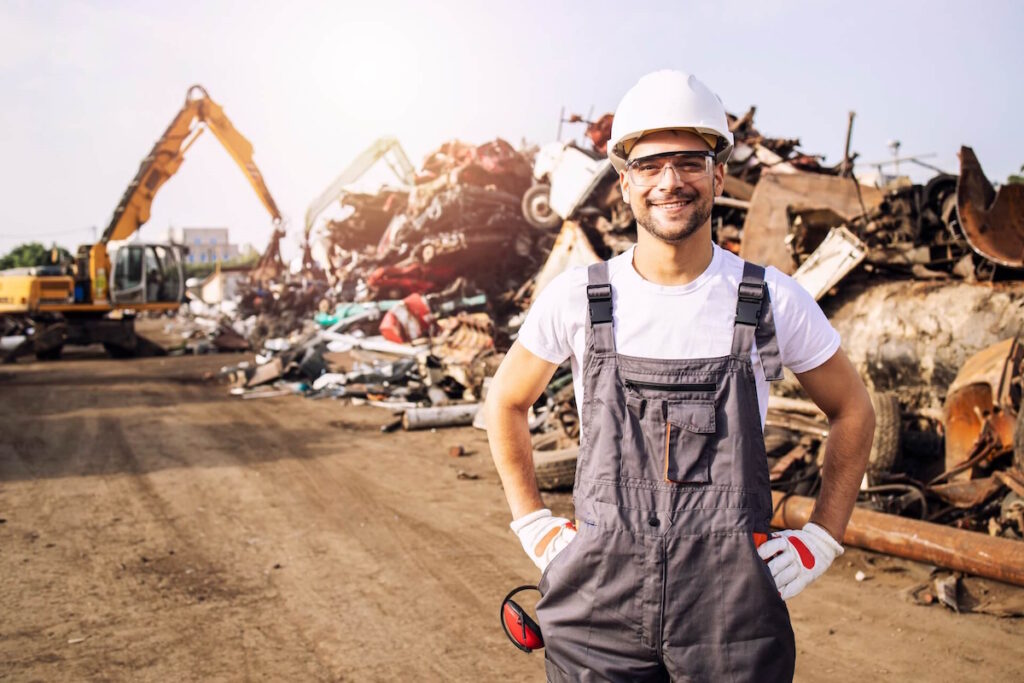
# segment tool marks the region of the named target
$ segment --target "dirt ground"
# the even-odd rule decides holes
[[[543,681],[543,655],[522,655],[508,643],[497,622],[499,600],[513,586],[536,581],[538,575],[507,527],[508,513],[483,433],[469,428],[417,433],[380,433],[390,414],[382,410],[296,396],[244,401],[201,377],[240,356],[177,357],[119,361],[83,352],[57,362],[0,366],[0,681],[110,680],[515,681]],[[1024,681],[1024,621],[912,605],[905,592],[928,575],[924,566],[851,549],[815,586],[789,603],[798,642],[797,680]],[[572,513],[568,494],[547,497],[555,512]],[[463,445],[469,455],[449,457],[452,445]],[[853,579],[859,569],[869,576],[863,583]]]

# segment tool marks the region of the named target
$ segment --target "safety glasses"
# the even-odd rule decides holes
[[[661,180],[666,168],[671,168],[677,179],[683,182],[696,182],[710,176],[713,171],[714,153],[710,151],[681,151],[657,154],[632,160],[627,164],[626,169],[630,184],[642,187],[656,186]]]

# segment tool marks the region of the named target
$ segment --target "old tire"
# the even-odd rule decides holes
[[[902,448],[901,433],[901,411],[895,394],[870,392],[870,398],[875,415],[875,430],[866,471],[870,485],[878,482],[882,476],[895,470],[899,463]],[[824,466],[825,444],[822,443],[817,456],[818,467]]]
[[[523,196],[521,204],[523,214],[527,222],[532,226],[539,229],[548,230],[558,227],[562,222],[562,218],[551,209],[549,201],[550,195],[550,186],[542,183],[531,186]]]
[[[882,476],[895,470],[899,462],[901,451],[901,415],[899,403],[895,394],[871,392],[870,397],[875,414],[875,432],[869,457],[867,472],[870,483],[877,482]]]
[[[578,452],[578,448],[573,447],[565,449],[549,451],[534,451],[533,456],[537,482],[540,489],[547,491],[572,489],[574,482]]]

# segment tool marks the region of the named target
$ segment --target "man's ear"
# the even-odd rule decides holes
[[[724,188],[725,163],[716,163],[714,167],[714,196],[723,196]]]
[[[625,203],[629,204],[630,201],[629,196],[629,189],[628,180],[624,172],[619,172],[619,178],[620,188],[623,200]]]

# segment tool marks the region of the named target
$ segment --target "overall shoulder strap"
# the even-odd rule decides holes
[[[603,261],[589,265],[588,270],[587,296],[588,300],[588,316],[587,335],[591,337],[594,350],[599,353],[606,353],[615,351],[612,317],[612,294],[607,261]]]
[[[763,266],[744,262],[743,276],[738,288],[738,298],[732,347],[732,355],[748,359],[755,342],[763,370],[768,381],[776,381],[784,378],[774,323],[769,291],[764,279],[765,270]]]

